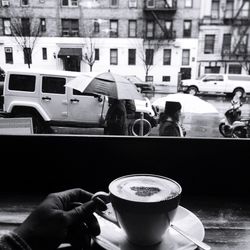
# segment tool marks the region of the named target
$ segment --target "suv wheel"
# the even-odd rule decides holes
[[[187,92],[192,95],[196,95],[198,92],[198,91],[197,87],[193,86],[192,86],[190,87],[189,87]]]

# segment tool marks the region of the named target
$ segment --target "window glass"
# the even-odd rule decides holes
[[[129,8],[136,8],[137,6],[137,0],[129,0]]]
[[[11,35],[12,34],[11,29],[11,23],[10,19],[3,19],[3,31],[4,35]]]
[[[149,38],[153,38],[154,36],[154,22],[152,21],[148,21],[147,24],[146,37]]]
[[[163,54],[163,65],[171,65],[171,49],[164,49]]]
[[[42,79],[42,92],[45,93],[61,94],[65,94],[65,86],[64,86],[66,82],[65,78],[53,77],[45,77],[45,75]]]
[[[146,49],[146,65],[153,65],[154,53],[154,49]]]
[[[117,7],[118,5],[118,0],[110,0],[110,6],[113,7]]]
[[[118,50],[116,49],[110,49],[110,64],[113,65],[117,65],[118,63]]]
[[[191,37],[191,33],[192,21],[190,20],[184,20],[183,35],[183,37]]]
[[[241,65],[236,64],[232,64],[230,65],[229,66],[228,73],[231,74],[241,74],[242,70],[242,69]]]
[[[219,18],[220,4],[220,0],[212,0],[212,4],[211,15],[213,19],[217,19]]]
[[[135,65],[136,63],[136,49],[129,49],[128,54],[129,55],[128,62],[129,65]]]
[[[47,60],[47,48],[42,48],[42,52],[43,60]]]
[[[21,4],[25,6],[25,5],[29,5],[29,1],[27,0],[21,0]]]
[[[5,60],[6,64],[13,64],[13,52],[12,47],[6,47],[4,48],[5,50]]]
[[[34,92],[35,90],[35,83],[36,77],[31,75],[25,75],[11,74],[9,80],[9,89],[12,90],[23,91],[30,92]]]
[[[46,30],[46,22],[45,18],[41,18],[40,21],[41,28],[41,32],[45,32]]]
[[[131,37],[136,37],[137,24],[136,20],[129,20],[129,32],[128,36]]]
[[[100,56],[99,49],[95,49],[95,58],[96,62],[98,60],[100,60]]]
[[[189,65],[190,61],[190,50],[188,49],[184,49],[182,53],[182,65]]]
[[[204,53],[207,54],[213,54],[214,52],[215,36],[216,35],[205,35],[205,40]]]
[[[110,20],[110,37],[118,37],[118,20]]]

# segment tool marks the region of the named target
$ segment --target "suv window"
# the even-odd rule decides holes
[[[22,91],[33,92],[35,91],[35,83],[36,77],[31,75],[24,75],[12,74],[10,75],[9,84],[9,89],[12,90]]]
[[[43,77],[42,80],[42,92],[45,93],[61,94],[65,94],[65,88],[66,80],[65,78],[53,77]]]
[[[96,97],[100,96],[100,95],[92,93],[87,93],[81,92],[75,89],[73,89],[73,95],[89,96],[93,96]]]
[[[239,76],[228,75],[228,79],[231,80],[246,81],[250,81],[250,76],[243,76],[239,75]]]

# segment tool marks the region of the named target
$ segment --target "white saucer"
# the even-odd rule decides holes
[[[163,236],[163,241],[159,244],[153,246],[145,247],[139,247],[127,242],[125,232],[112,223],[95,214],[97,218],[100,225],[101,230],[101,234],[94,239],[96,243],[105,249],[112,250],[135,250],[139,249],[156,250],[191,250],[196,249],[196,246],[191,242],[175,231],[173,229],[169,228]],[[172,223],[184,231],[201,241],[204,239],[205,231],[202,223],[197,216],[196,216],[190,211],[181,206],[179,206],[175,217]],[[108,204],[108,208],[107,213],[114,214],[111,204]]]

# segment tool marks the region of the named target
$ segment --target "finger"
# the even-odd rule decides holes
[[[62,203],[64,207],[64,209],[68,209],[70,203],[75,202],[79,202],[83,203],[91,199],[91,198],[93,194],[89,192],[82,189],[76,188],[77,189],[72,189],[61,192],[60,192],[53,194],[58,197]]]
[[[85,219],[85,223],[89,232],[89,233],[91,236],[95,236],[99,235],[101,231],[100,228],[97,218],[92,214]]]
[[[97,203],[95,201],[91,200],[87,202],[86,202],[83,204],[74,208],[69,211],[66,212],[67,218],[68,216],[69,224],[71,225],[75,223],[79,223],[81,221],[85,221],[88,217],[89,216],[95,211],[97,207]]]

